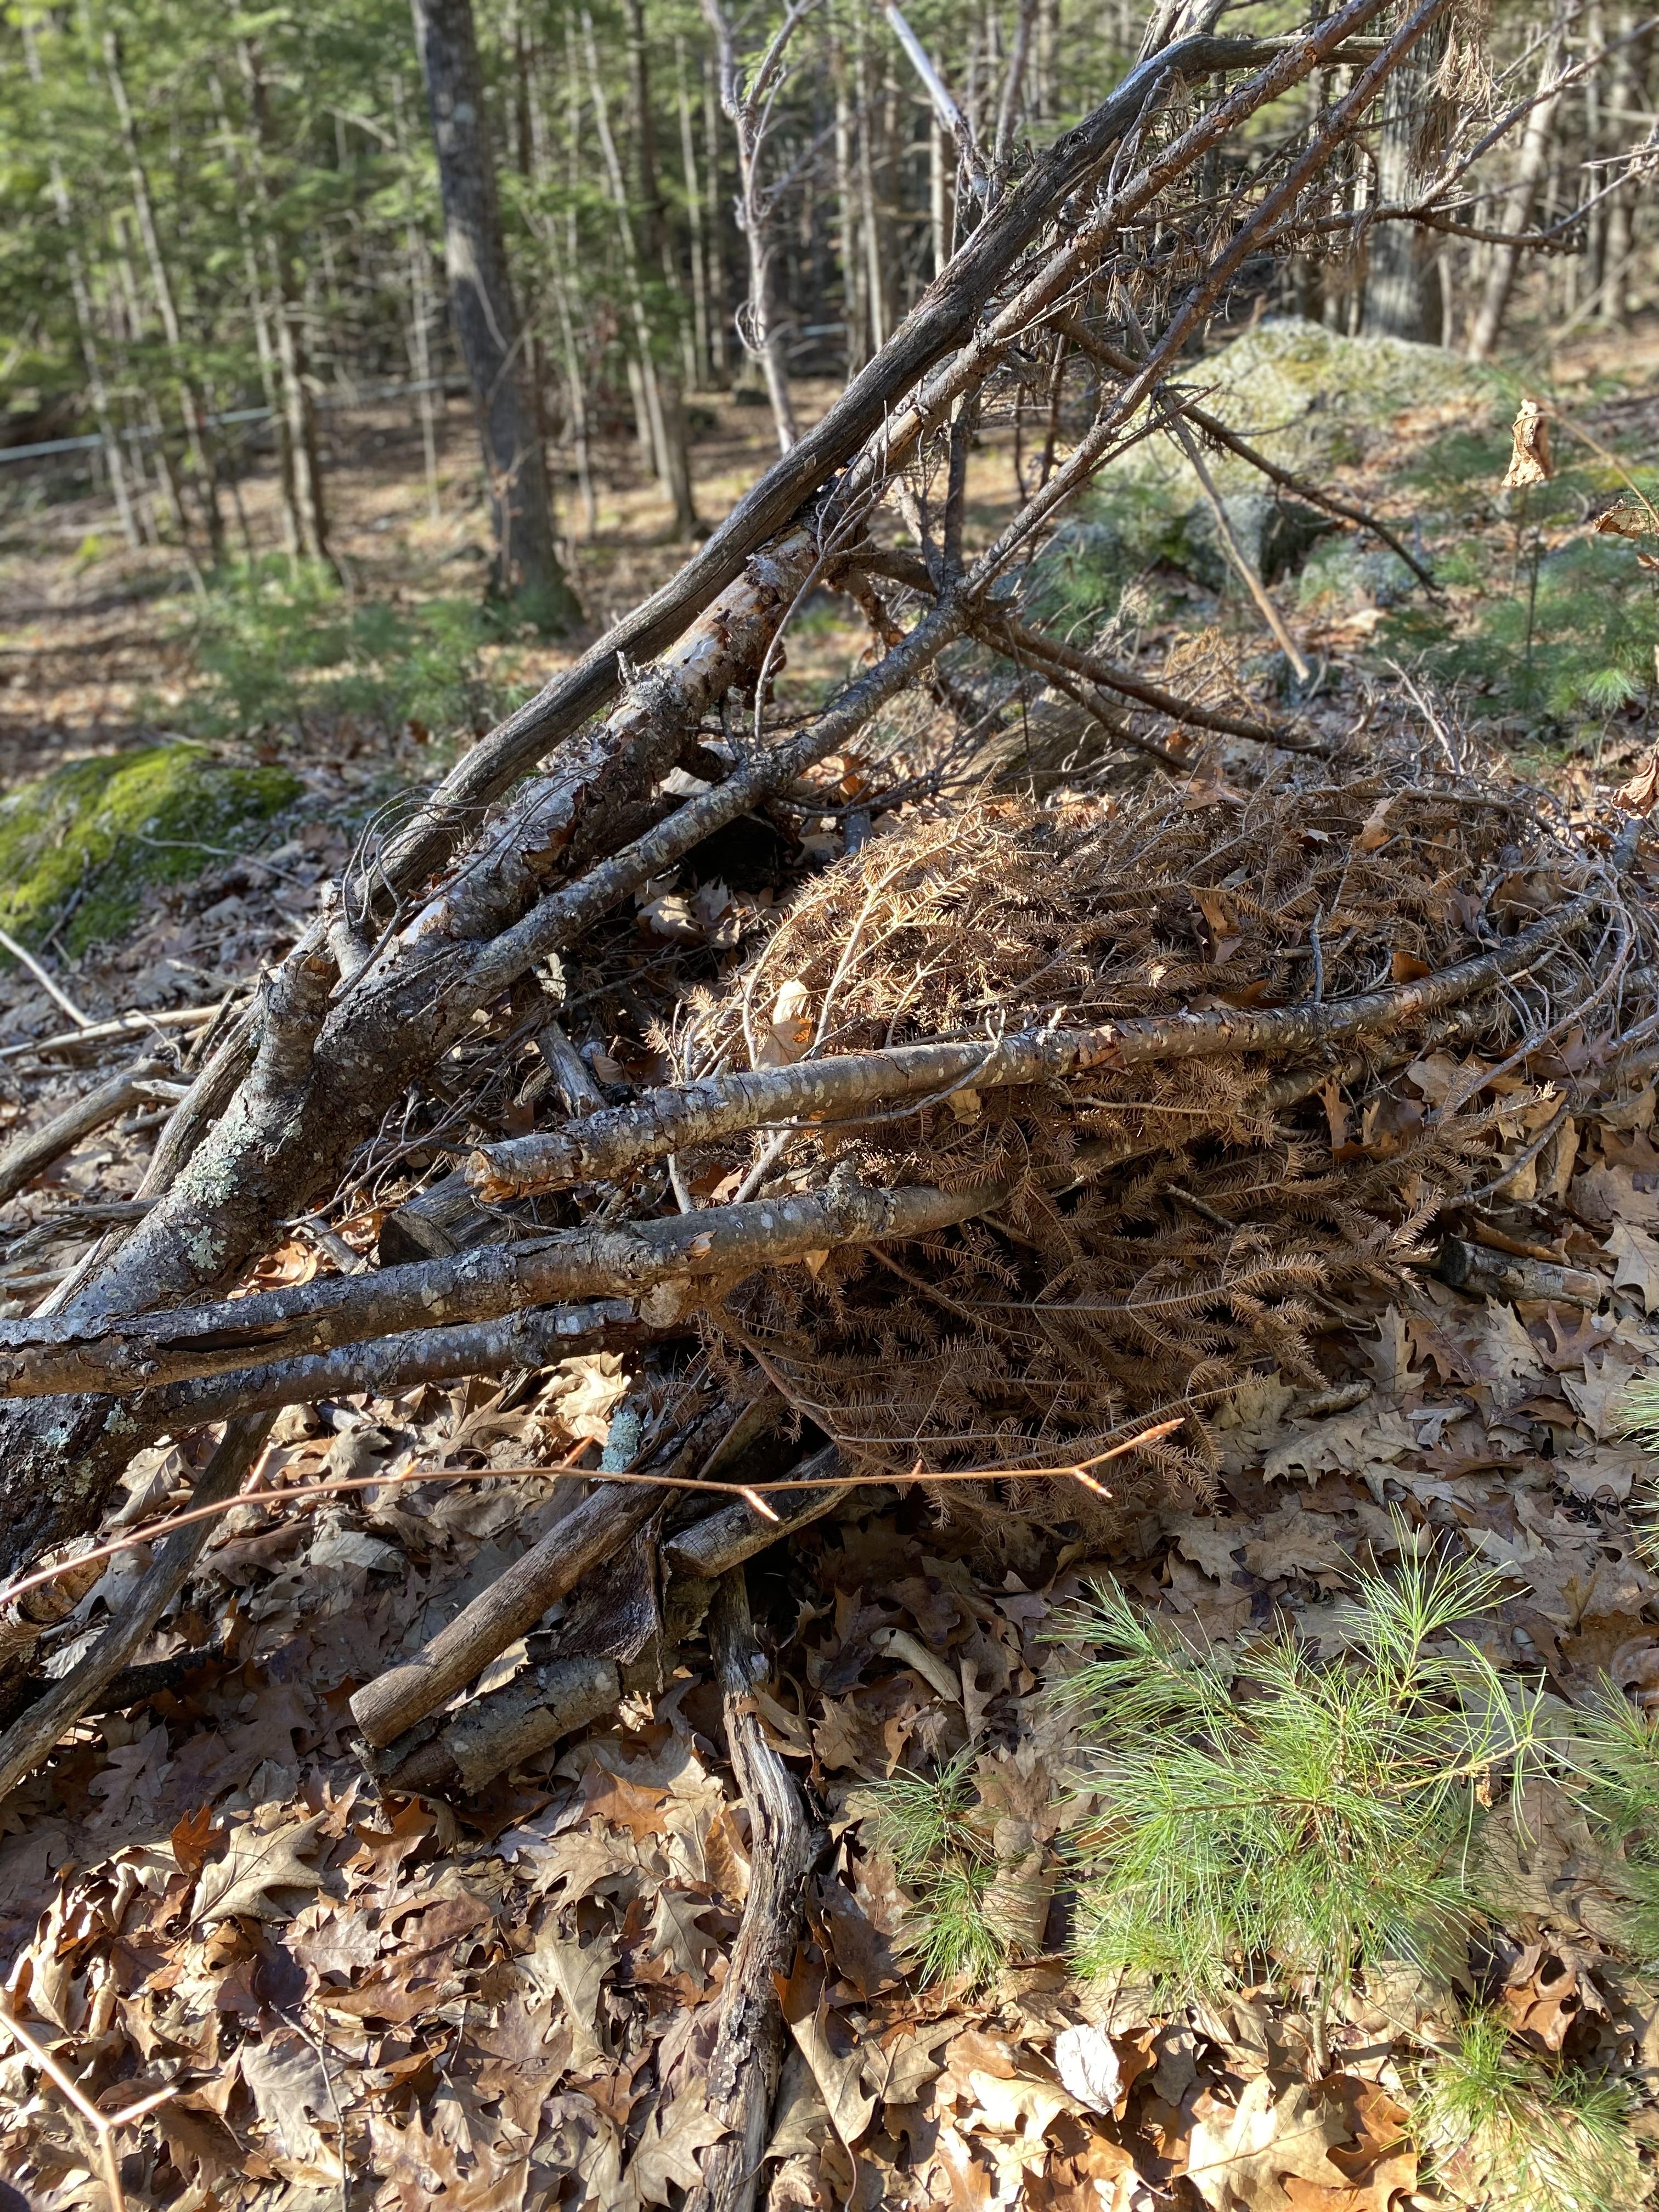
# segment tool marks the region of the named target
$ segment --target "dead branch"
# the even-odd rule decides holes
[[[168,1536],[147,1573],[91,1650],[47,1694],[28,1707],[0,1741],[0,1801],[48,1754],[63,1734],[140,1649],[183,1586],[215,1522],[204,1519]],[[230,1424],[191,1493],[193,1505],[210,1505],[234,1496],[269,1432],[270,1414],[243,1416]]]
[[[384,1747],[443,1703],[507,1646],[530,1630],[551,1605],[628,1540],[661,1505],[662,1495],[651,1487],[600,1485],[458,1615],[416,1656],[387,1671],[356,1693],[351,1701],[353,1715],[367,1743]]]
[[[483,1195],[495,1200],[622,1174],[649,1159],[769,1123],[843,1121],[875,1103],[946,1093],[966,1082],[977,1091],[1055,1080],[1162,1060],[1258,1052],[1277,1056],[1315,1049],[1358,1035],[1380,1033],[1407,1020],[1455,1004],[1529,963],[1585,910],[1577,902],[1500,947],[1423,981],[1340,1001],[1253,1013],[1229,1009],[1121,1021],[1086,1028],[1046,1026],[1006,1038],[931,1043],[712,1077],[693,1085],[653,1091],[635,1103],[545,1132],[479,1148],[468,1170]]]
[[[404,1332],[289,1361],[237,1370],[143,1393],[131,1403],[132,1418],[155,1436],[251,1411],[358,1395],[386,1396],[427,1383],[538,1369],[576,1354],[638,1341],[650,1335],[629,1301],[608,1299],[591,1303],[514,1310],[484,1322]]]
[[[730,2131],[702,2154],[703,2181],[687,2194],[688,2212],[748,2212],[754,2202],[786,2041],[786,2028],[775,1987],[793,1961],[808,1875],[819,1847],[799,1786],[766,1735],[755,1708],[754,1691],[769,1670],[754,1636],[744,1569],[739,1565],[723,1577],[710,1614],[710,1639],[722,1694],[728,1753],[751,1826],[750,1887],[721,1991],[720,2024],[703,2087],[711,2114]]]
[[[1249,717],[1231,715],[1178,696],[1094,653],[1086,653],[1019,621],[1000,605],[980,605],[970,611],[966,626],[972,634],[1009,658],[1050,665],[1121,693],[1184,726],[1322,757],[1328,749],[1295,738],[1281,726]],[[931,597],[933,584],[924,564],[913,555],[895,548],[860,548],[854,559],[864,573],[883,575]]]
[[[509,1644],[528,1632],[547,1609],[623,1547],[672,1496],[675,1483],[696,1474],[699,1463],[708,1457],[714,1431],[730,1419],[717,1405],[696,1411],[651,1451],[640,1472],[649,1480],[599,1486],[434,1637],[419,1654],[368,1683],[351,1700],[352,1711],[367,1744],[383,1748],[439,1706]]]
[[[595,1656],[555,1659],[526,1667],[504,1686],[472,1700],[427,1741],[405,1744],[402,1736],[364,1762],[388,1790],[410,1794],[470,1794],[546,1750],[563,1737],[615,1711],[624,1688],[623,1669],[614,1658]]]
[[[855,1486],[832,1480],[842,1462],[839,1448],[830,1443],[791,1470],[790,1481],[805,1483],[823,1480],[826,1486],[778,1496],[775,1508],[766,1516],[740,1499],[679,1533],[664,1544],[664,1557],[671,1566],[680,1572],[714,1582],[783,1537],[824,1516],[854,1492]],[[874,1502],[866,1491],[861,1510],[873,1510]]]
[[[116,1120],[146,1095],[140,1085],[166,1073],[167,1062],[146,1059],[110,1078],[66,1106],[38,1127],[15,1137],[0,1154],[0,1205],[9,1201],[34,1177],[82,1140]]]
[[[908,1239],[957,1223],[991,1200],[992,1185],[955,1193],[926,1188],[881,1190],[854,1185],[635,1224],[560,1231],[533,1245],[477,1249],[450,1260],[348,1278],[331,1277],[246,1297],[157,1314],[0,1322],[0,1330],[32,1333],[1,1338],[0,1371],[17,1395],[40,1395],[68,1389],[124,1391],[290,1358],[407,1328],[424,1319],[476,1322],[526,1306],[592,1296],[628,1295],[684,1278],[745,1273],[757,1266],[781,1265],[840,1243]],[[642,1310],[647,1321],[665,1322],[669,1308],[662,1302]]]

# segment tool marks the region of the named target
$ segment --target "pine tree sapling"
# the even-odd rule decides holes
[[[877,1842],[890,1854],[898,1879],[912,1897],[903,1946],[926,1982],[965,1979],[976,1987],[992,1979],[1006,1961],[1006,1946],[988,1919],[984,1903],[996,1871],[988,1824],[980,1820],[971,1776],[979,1748],[971,1742],[930,1777],[902,1771],[879,1788],[875,1827]]]
[[[1124,1972],[1175,1998],[1220,1992],[1262,1965],[1329,1982],[1391,1957],[1426,1961],[1465,1932],[1479,1913],[1469,1876],[1470,1842],[1494,1772],[1512,1770],[1534,1743],[1534,1711],[1473,1647],[1445,1632],[1496,1600],[1494,1578],[1476,1566],[1407,1560],[1395,1578],[1360,1577],[1346,1656],[1318,1663],[1285,1633],[1229,1665],[1212,1655],[1194,1655],[1158,1622],[1139,1616],[1117,1585],[1106,1582],[1065,1624],[1065,1635],[1103,1649],[1066,1683],[1062,1699],[1083,1733],[1076,1779],[1096,1805],[1075,1836],[1081,1966],[1093,1976]]]

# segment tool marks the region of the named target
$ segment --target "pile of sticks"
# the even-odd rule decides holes
[[[1189,764],[1205,732],[1293,753],[1314,749],[1304,730],[1183,698],[1018,616],[1017,577],[1066,503],[1127,446],[1176,425],[1189,440],[1221,433],[1171,379],[1249,260],[1296,248],[1317,216],[1332,164],[1452,0],[1423,0],[1385,38],[1363,37],[1382,0],[1351,0],[1301,36],[1266,40],[1182,34],[1152,52],[1109,99],[984,204],[981,221],[888,343],[668,583],[466,756],[398,829],[365,842],[311,923],[178,1100],[131,1206],[35,1316],[0,1324],[0,1568],[9,1572],[94,1528],[133,1452],[160,1436],[228,1424],[202,1485],[204,1503],[240,1478],[276,1407],[526,1367],[684,1326],[682,1286],[860,1244],[927,1238],[986,1209],[992,1184],[878,1185],[835,1174],[820,1188],[624,1219],[596,1201],[552,1232],[476,1245],[248,1297],[229,1294],[286,1230],[352,1184],[392,1118],[480,1045],[481,1026],[523,1030],[554,967],[603,938],[637,893],[759,807],[845,812],[823,769],[910,693],[975,744],[1015,721],[1044,685],[1080,704],[1105,742]],[[983,1087],[1066,1078],[1161,1055],[1292,1052],[1313,1036],[1304,1011],[1181,1014],[1103,1028],[1050,1024],[988,1046],[959,1039],[746,1077],[613,1112],[550,1023],[536,1016],[566,1126],[489,1149],[460,1204],[598,1182],[720,1127],[897,1103],[968,1079]],[[768,701],[793,616],[823,588],[850,593],[874,630],[872,662],[804,722],[768,724]],[[1316,1009],[1319,1045],[1454,1006],[1515,976],[1565,922],[1554,916],[1433,976]],[[1049,425],[1040,464],[1015,512],[978,552],[965,550],[967,458],[977,432],[1036,403]],[[364,1738],[385,1747],[427,1715],[551,1601],[522,1562],[523,1598],[497,1597],[490,1638],[458,1632],[455,1659],[420,1661],[420,1695],[364,1691]],[[0,1781],[46,1755],[122,1639],[21,1716],[0,1748]],[[593,1561],[629,1540],[650,1513],[629,1485],[595,1492],[558,1539],[562,1560]],[[706,1409],[670,1425],[660,1474],[700,1478],[720,1417]],[[1273,137],[1242,133],[1297,87],[1342,68],[1349,88]],[[1017,673],[986,702],[951,672],[989,653]],[[1388,538],[1374,519],[1263,462],[1276,485]],[[20,1616],[0,1668],[0,1714],[27,1673],[28,1623]],[[189,1565],[173,1547],[154,1566],[155,1590]],[[1066,447],[1066,404],[1080,387],[1088,411]],[[1202,181],[1226,155],[1224,194]]]

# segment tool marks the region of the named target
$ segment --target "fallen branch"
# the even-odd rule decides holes
[[[0,1205],[8,1201],[47,1167],[83,1139],[118,1118],[145,1095],[139,1085],[164,1073],[165,1062],[147,1059],[111,1078],[64,1108],[41,1126],[15,1137],[0,1155]]]
[[[841,1463],[839,1447],[830,1443],[792,1470],[790,1482],[825,1486],[777,1496],[776,1506],[764,1516],[741,1498],[669,1539],[663,1547],[664,1559],[674,1571],[715,1582],[781,1538],[826,1516],[861,1486],[832,1480]],[[860,1510],[874,1510],[874,1502],[866,1496]]]
[[[538,1369],[576,1354],[614,1347],[647,1334],[631,1303],[614,1299],[518,1310],[483,1322],[404,1332],[284,1362],[240,1370],[145,1392],[131,1403],[132,1417],[154,1436],[248,1412],[360,1395],[386,1397],[422,1384]]]
[[[129,1014],[40,1039],[28,1040],[0,1048],[0,1060],[96,1043],[119,1036],[137,1036],[160,1029],[205,1027],[221,1009],[216,1005]]]
[[[5,930],[0,928],[0,946],[31,974],[60,1010],[70,1018],[78,1031],[84,1033],[95,1026],[94,1022],[61,988],[41,961]]]
[[[702,2153],[702,2182],[688,2191],[685,2212],[750,2212],[763,2163],[787,2038],[776,1985],[793,1963],[808,1877],[819,1846],[798,1784],[769,1739],[757,1713],[754,1692],[769,1670],[753,1631],[744,1569],[738,1566],[722,1579],[711,1611],[708,1633],[722,1695],[728,1756],[750,1824],[749,1886],[741,1923],[721,1988],[720,2023],[702,2084],[709,2112],[729,2132]]]
[[[31,1396],[70,1389],[133,1393],[153,1385],[301,1357],[432,1321],[479,1322],[529,1305],[593,1296],[628,1295],[695,1276],[742,1274],[843,1243],[908,1239],[963,1221],[1006,1189],[1000,1182],[950,1193],[923,1186],[885,1191],[857,1185],[645,1223],[561,1231],[536,1244],[476,1249],[450,1260],[347,1278],[332,1276],[240,1299],[134,1316],[60,1316],[0,1324],[0,1375],[16,1395]],[[656,1326],[670,1318],[665,1304],[644,1305],[641,1316]]]
[[[633,1536],[710,1452],[710,1425],[724,1418],[719,1407],[699,1412],[656,1449],[630,1483],[602,1483],[450,1622],[417,1655],[375,1678],[351,1698],[351,1710],[366,1743],[383,1747],[443,1704],[503,1650],[530,1630],[556,1600],[562,1598]]]
[[[551,1660],[527,1666],[502,1687],[469,1702],[428,1741],[404,1751],[398,1740],[392,1741],[386,1753],[364,1760],[385,1790],[409,1794],[473,1794],[499,1776],[553,1747],[561,1738],[615,1712],[624,1689],[623,1668],[614,1658],[599,1656]]]
[[[211,1529],[213,1520],[205,1517],[169,1535],[151,1566],[92,1649],[42,1698],[28,1706],[0,1741],[0,1801],[49,1753],[62,1735],[141,1647],[182,1588]],[[197,1507],[213,1506],[234,1497],[270,1428],[270,1414],[246,1416],[232,1423],[197,1482],[191,1502]]]
[[[970,609],[965,626],[974,636],[1010,658],[1048,664],[1130,697],[1179,724],[1322,757],[1328,749],[1293,737],[1278,725],[1205,707],[1127,671],[1097,653],[1085,652],[1021,622],[999,605],[978,605]],[[908,551],[889,548],[860,547],[855,557],[857,568],[867,574],[880,575],[929,596],[933,585],[924,563]],[[1145,741],[1133,740],[1150,750],[1160,750]]]
[[[1392,1028],[1403,1020],[1454,1004],[1524,966],[1562,933],[1583,907],[1582,901],[1541,921],[1501,948],[1422,981],[1339,1001],[1258,1012],[1230,1010],[1133,1019],[1083,1028],[1045,1027],[1005,1038],[911,1045],[780,1067],[732,1073],[647,1093],[635,1103],[567,1123],[562,1128],[479,1147],[468,1171],[481,1195],[494,1202],[586,1181],[619,1177],[646,1161],[755,1127],[798,1121],[843,1121],[869,1105],[945,1093],[967,1083],[976,1090],[1016,1086],[1162,1060],[1250,1052],[1283,1054]],[[719,1219],[718,1209],[696,1218]]]

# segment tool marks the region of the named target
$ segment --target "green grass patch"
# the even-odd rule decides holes
[[[262,824],[295,801],[303,787],[285,768],[227,765],[195,745],[171,744],[71,763],[0,799],[0,924],[27,943],[40,943],[74,901],[63,942],[71,955],[129,929],[146,887],[187,879],[202,872],[214,856],[208,848],[246,848]]]

